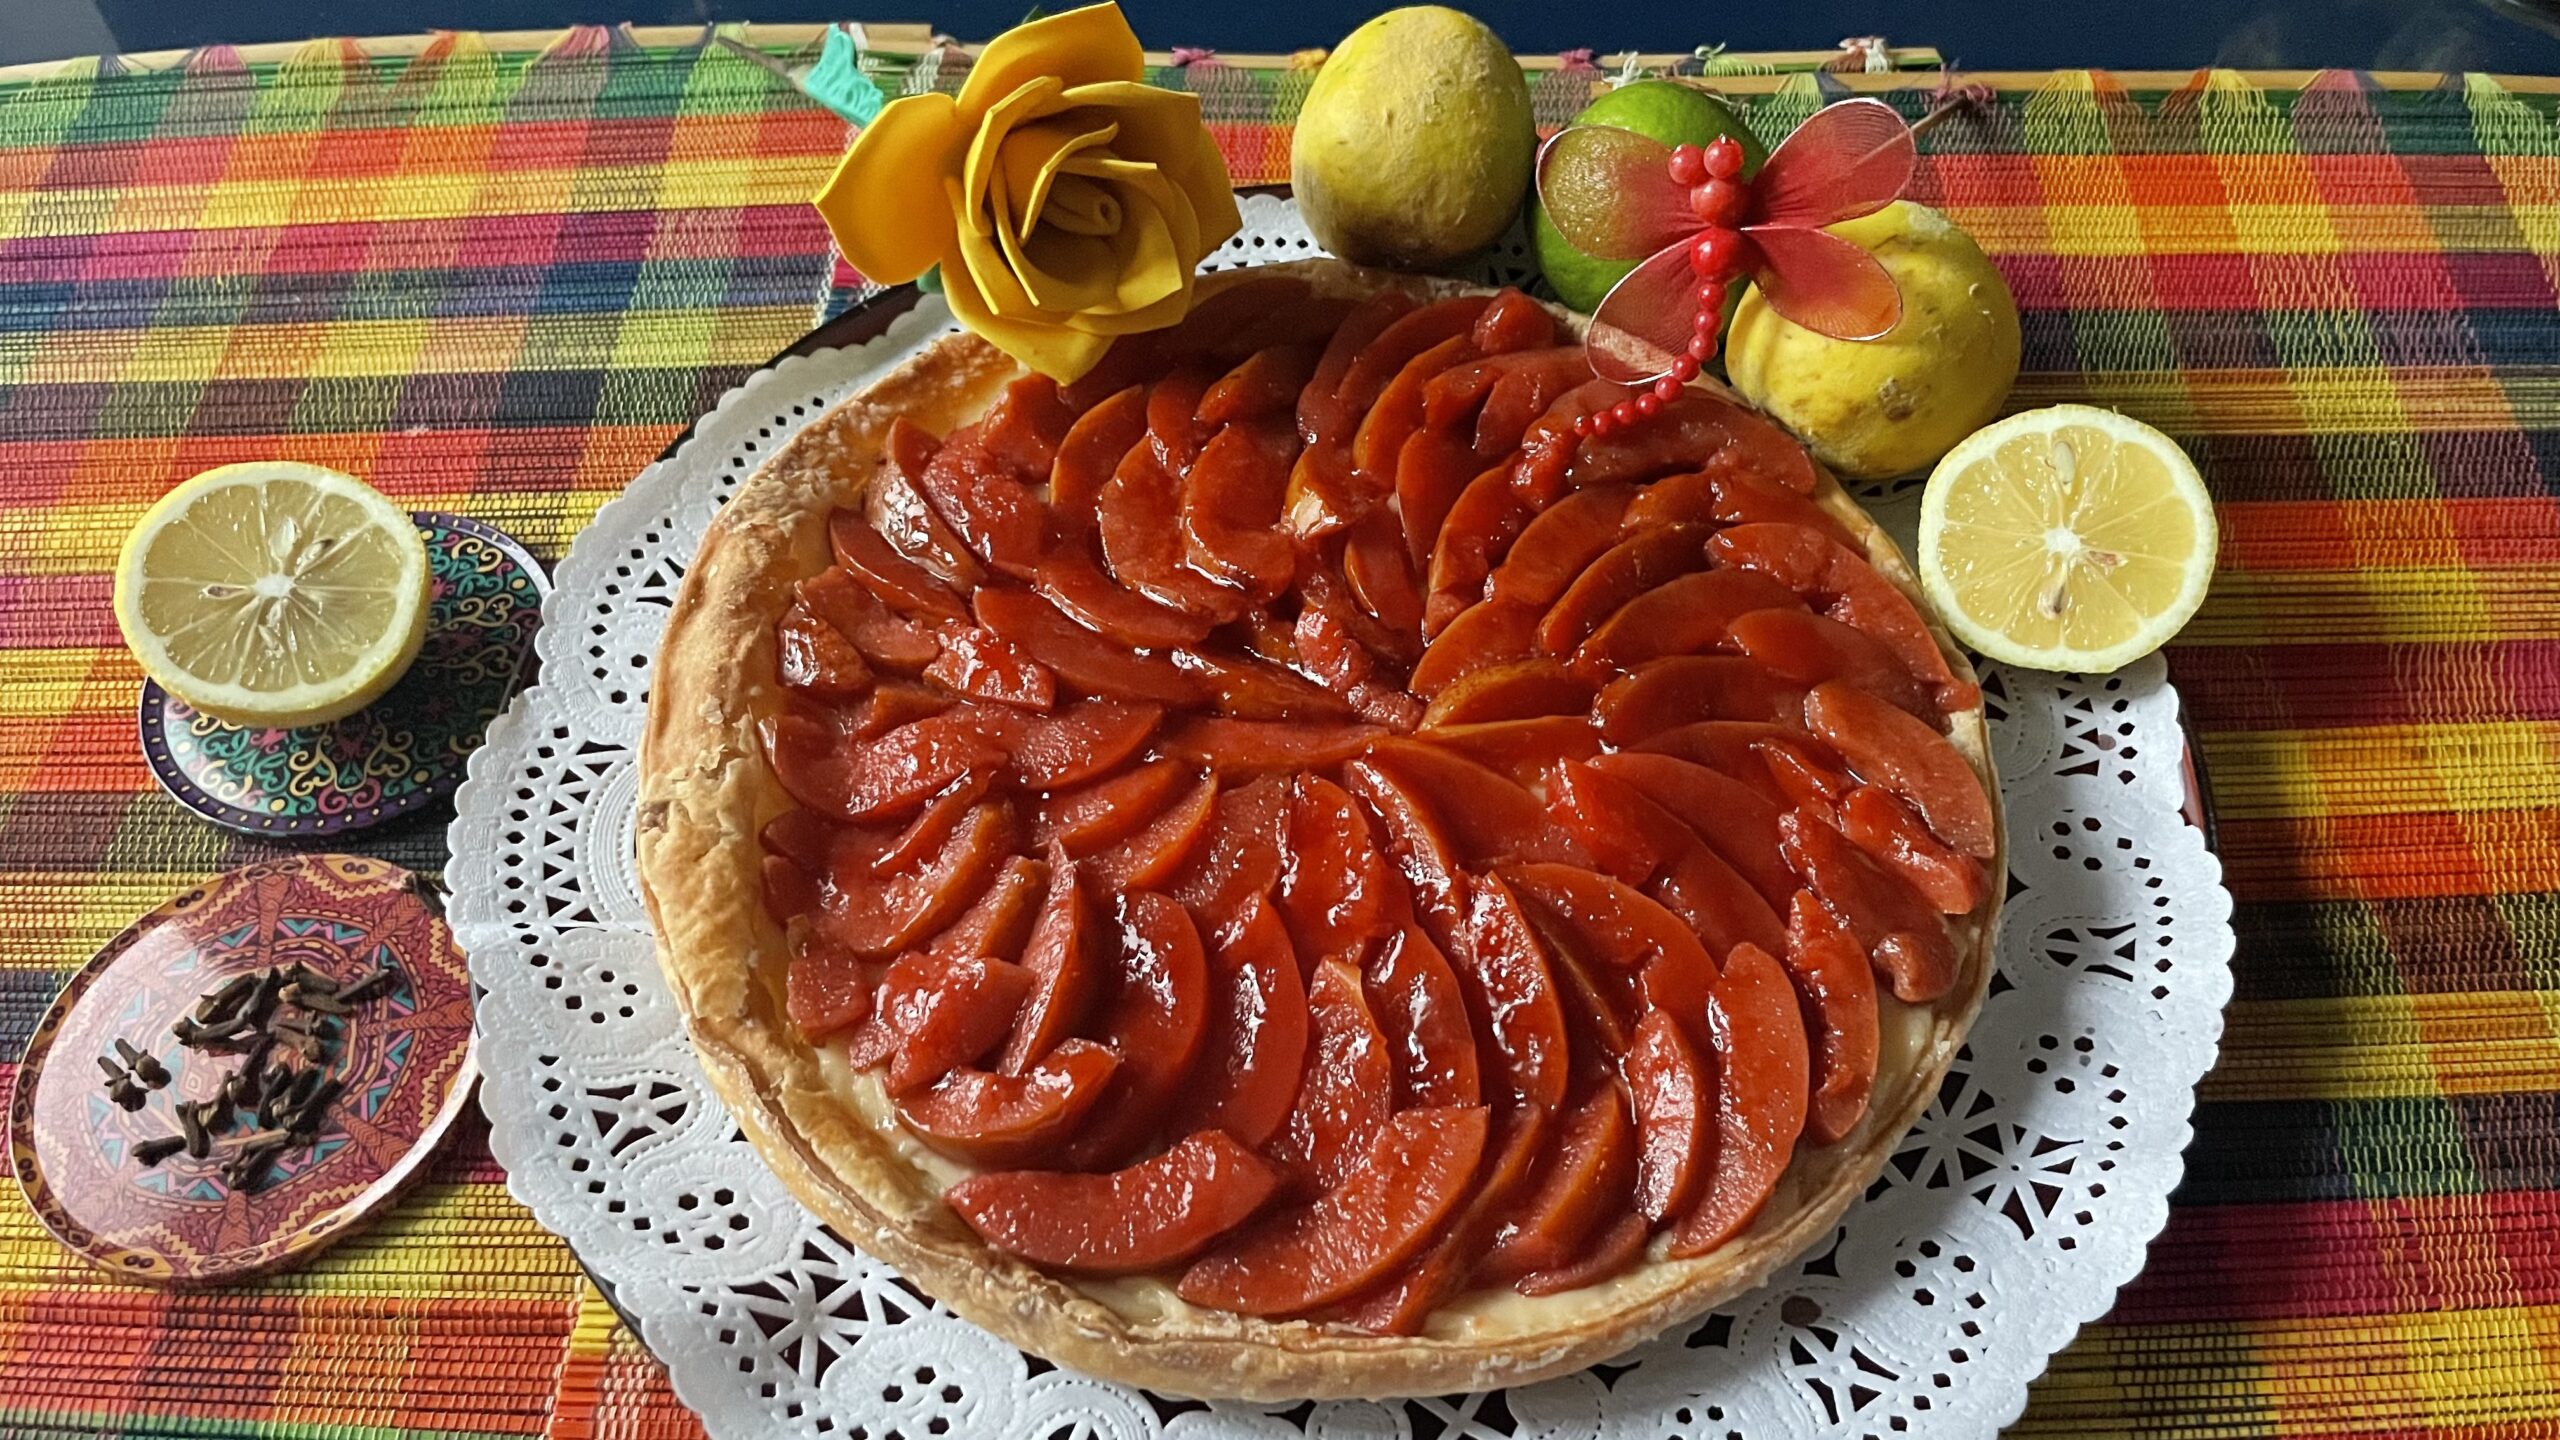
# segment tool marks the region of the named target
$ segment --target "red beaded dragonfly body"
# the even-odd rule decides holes
[[[1899,197],[1917,164],[1913,130],[1889,105],[1855,98],[1820,109],[1782,143],[1754,177],[1744,177],[1744,151],[1731,137],[1676,148],[1614,126],[1572,126],[1558,133],[1541,150],[1538,174],[1541,203],[1566,240],[1596,258],[1641,260],[1601,301],[1586,335],[1586,350],[1598,376],[1643,388],[1631,401],[1591,415],[1576,429],[1599,435],[1649,416],[1693,380],[1717,350],[1731,284],[1747,277],[1782,317],[1840,339],[1869,340],[1889,332],[1900,319],[1900,295],[1889,273],[1864,249],[1821,228],[1871,213]]]

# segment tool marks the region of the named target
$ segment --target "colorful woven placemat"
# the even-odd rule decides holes
[[[2206,1083],[2187,1184],[2145,1275],[2040,1384],[2019,1433],[2526,1435],[2560,1417],[2560,507],[2560,138],[2550,97],[2473,78],[2413,90],[2335,74],[2299,90],[2221,74],[2147,90],[2073,73],[2003,86],[1991,105],[1928,136],[1920,197],[1948,207],[1998,259],[2025,309],[2027,367],[2013,404],[2090,399],[2148,418],[2191,444],[2222,506],[2228,569],[2172,661],[2201,738],[2242,937],[2223,1065]],[[14,1055],[62,975],[150,903],[264,847],[194,821],[154,788],[134,741],[135,674],[109,618],[105,572],[130,520],[175,480],[219,461],[285,454],[362,472],[408,507],[461,511],[504,526],[547,556],[721,390],[801,333],[832,298],[825,235],[803,203],[845,140],[844,126],[735,53],[578,32],[534,55],[451,36],[411,57],[318,43],[275,65],[208,51],[156,74],[90,65],[0,86],[0,1054]],[[682,1435],[692,1424],[563,1248],[511,1203],[478,1135],[466,1134],[390,1217],[305,1271],[227,1292],[173,1296],[106,1283],[50,1244],[12,1194],[0,1199],[0,1434]],[[1279,180],[1300,76],[1196,64],[1167,78],[1205,91],[1241,184]],[[1753,123],[1781,131],[1842,81],[1803,75],[1761,83]],[[442,865],[441,816],[383,831],[369,848],[414,869]],[[1583,77],[1541,82],[1550,119],[1570,112]]]

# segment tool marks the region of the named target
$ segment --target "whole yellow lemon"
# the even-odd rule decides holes
[[[1537,142],[1526,78],[1503,41],[1471,16],[1441,6],[1417,6],[1390,11],[1362,25],[1331,52],[1308,92],[1292,140],[1292,184],[1312,234],[1333,254],[1354,262],[1410,269],[1438,267],[1492,243],[1516,214],[1531,178]]]
[[[1996,415],[2017,374],[2021,350],[2019,314],[2004,280],[1971,238],[1937,210],[1900,200],[1873,214],[1827,228],[1873,253],[1900,288],[1902,314],[1894,329],[1873,341],[1840,341],[1806,329],[1776,314],[1754,287],[1744,295],[1727,333],[1726,370],[1738,390],[1801,437],[1816,456],[1843,476],[1882,479],[1924,469]]]

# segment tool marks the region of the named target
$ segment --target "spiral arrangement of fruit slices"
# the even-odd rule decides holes
[[[1195,1305],[1410,1334],[1443,1302],[1480,1286],[1547,1295],[1605,1280],[1648,1253],[1706,1254],[1752,1223],[1801,1142],[1832,1144],[1858,1126],[1877,1070],[1880,980],[1902,1002],[1933,1001],[1957,978],[1948,923],[1991,893],[1992,802],[1942,724],[1979,697],[1951,672],[1921,615],[1820,505],[1805,453],[1763,419],[1700,390],[1673,398],[1642,428],[1578,435],[1575,419],[1619,400],[1544,309],[1515,292],[1422,302],[1392,289],[1354,303],[1272,276],[1214,294],[1180,328],[1125,340],[1077,384],[1019,379],[979,422],[937,439],[900,420],[864,506],[832,517],[833,567],[801,581],[776,633],[786,704],[763,731],[774,773],[797,805],[763,833],[765,902],[792,940],[786,1009],[803,1037],[876,1074],[909,1133],[972,1170],[945,1198],[995,1248],[1065,1274],[1162,1276]]]

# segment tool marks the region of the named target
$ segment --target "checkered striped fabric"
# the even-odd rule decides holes
[[[2206,1084],[2187,1184],[2145,1276],[2040,1384],[2021,1433],[2550,1434],[2560,1419],[2560,615],[2560,136],[2551,102],[2474,78],[2412,92],[2334,75],[2296,92],[2217,74],[2165,95],[2066,73],[1932,130],[1920,184],[1996,256],[2025,309],[2027,363],[2013,405],[2089,399],[2150,419],[2192,446],[2221,504],[2228,567],[2173,659],[2206,761],[2242,935],[2225,1062]],[[406,503],[480,515],[555,556],[593,510],[700,411],[842,294],[806,197],[845,141],[844,125],[722,48],[653,49],[578,31],[536,57],[451,37],[409,60],[320,43],[278,66],[211,51],[157,74],[85,65],[0,89],[0,1053],[13,1055],[62,977],[137,911],[259,847],[196,823],[153,788],[134,741],[135,671],[114,635],[105,579],[119,536],[154,495],[212,463],[282,454],[355,470]],[[386,1220],[300,1273],[215,1294],[167,1295],[109,1284],[51,1246],[13,1195],[0,1200],[0,1433],[684,1436],[692,1424],[563,1249],[508,1200],[480,1137],[466,1133]],[[1204,91],[1240,184],[1280,180],[1302,75],[1197,66],[1165,78]],[[1799,76],[1752,106],[1754,125],[1783,132],[1834,82]],[[438,818],[379,835],[380,854],[431,871],[443,862]],[[1550,119],[1571,112],[1585,73],[1542,82]]]

